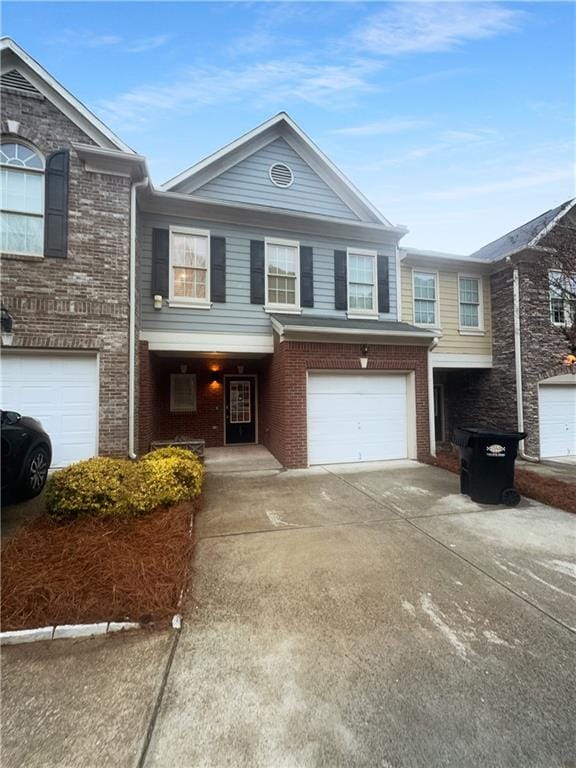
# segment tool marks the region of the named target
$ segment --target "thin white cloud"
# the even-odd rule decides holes
[[[161,34],[146,38],[130,39],[114,34],[96,34],[88,30],[68,28],[50,40],[53,45],[64,46],[68,49],[80,50],[88,48],[94,49],[99,48],[105,48],[116,49],[128,53],[142,53],[158,48],[168,43],[170,39],[169,35]]]
[[[402,133],[420,128],[430,124],[428,120],[414,119],[389,118],[377,121],[365,123],[360,125],[334,129],[332,133],[343,135],[356,136],[367,136],[388,135]]]
[[[157,119],[158,112],[190,113],[203,106],[216,104],[220,106],[241,101],[249,101],[259,104],[275,104],[281,106],[294,100],[325,107],[336,107],[353,103],[360,94],[375,89],[369,79],[371,74],[382,67],[376,63],[359,61],[348,65],[324,65],[285,60],[278,60],[248,65],[242,68],[225,68],[207,67],[190,69],[176,78],[171,78],[169,88],[164,82],[160,85],[143,85],[100,103],[105,120],[131,127]]]
[[[514,190],[526,189],[532,187],[545,186],[573,178],[573,171],[565,166],[553,170],[545,171],[471,185],[458,185],[442,189],[438,189],[423,193],[424,198],[432,200],[454,200],[479,196]]]
[[[470,41],[493,37],[511,31],[524,14],[519,11],[493,3],[422,2],[394,3],[383,11],[374,15],[353,33],[353,40],[366,51],[384,56],[394,56],[413,53],[446,51]]]

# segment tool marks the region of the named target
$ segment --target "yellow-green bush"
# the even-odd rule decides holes
[[[60,520],[84,515],[103,517],[126,517],[145,514],[161,506],[169,506],[193,499],[201,493],[204,473],[203,465],[195,455],[185,449],[172,449],[168,448],[151,453],[138,462],[102,457],[81,461],[55,473],[49,478],[46,494],[47,509],[50,515]]]
[[[194,499],[201,492],[204,472],[203,466],[194,456],[184,457],[177,455],[155,457],[149,454],[135,466],[133,475],[130,480],[130,503],[136,514],[141,514],[161,506],[169,506]]]
[[[74,517],[85,514],[101,517],[127,515],[125,485],[133,470],[130,460],[105,457],[97,457],[76,463],[54,473],[48,480],[46,492],[46,503],[48,511],[53,517],[60,518]]]

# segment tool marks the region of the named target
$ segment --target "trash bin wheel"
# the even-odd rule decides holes
[[[521,499],[520,494],[513,488],[507,488],[502,492],[501,496],[501,500],[502,504],[512,507],[518,505]]]

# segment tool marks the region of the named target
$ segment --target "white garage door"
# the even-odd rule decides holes
[[[569,456],[576,456],[576,383],[572,385],[544,385],[540,387],[540,409],[539,407],[541,457],[545,458]]]
[[[344,463],[406,458],[408,451],[407,376],[397,374],[332,374],[310,373],[308,384],[308,458],[310,464]]]
[[[59,354],[3,354],[1,370],[2,378],[2,409],[15,411],[39,419],[51,439],[53,448],[52,467],[60,467],[97,454],[98,374],[96,356],[78,356]]]

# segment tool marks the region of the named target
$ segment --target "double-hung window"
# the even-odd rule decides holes
[[[377,254],[373,251],[354,249],[348,249],[348,314],[377,315]]]
[[[0,149],[0,225],[1,237],[0,248],[2,252],[42,256],[44,251],[44,161],[38,153],[23,144],[12,142],[2,142]]]
[[[421,325],[436,326],[438,322],[437,300],[438,296],[437,281],[437,272],[413,271],[414,323]]]
[[[555,325],[561,326],[570,325],[576,324],[576,274],[571,277],[559,271],[553,270],[549,272],[549,287],[551,322]]]
[[[299,243],[294,241],[267,239],[265,244],[266,300],[266,307],[277,310],[296,311],[300,310],[299,281],[300,262],[299,255]]]
[[[459,275],[458,280],[459,302],[459,325],[461,331],[481,331],[483,326],[482,305],[482,279],[478,277],[463,275]]]
[[[170,302],[174,304],[208,307],[210,303],[210,235],[209,231],[172,227],[170,231]]]

